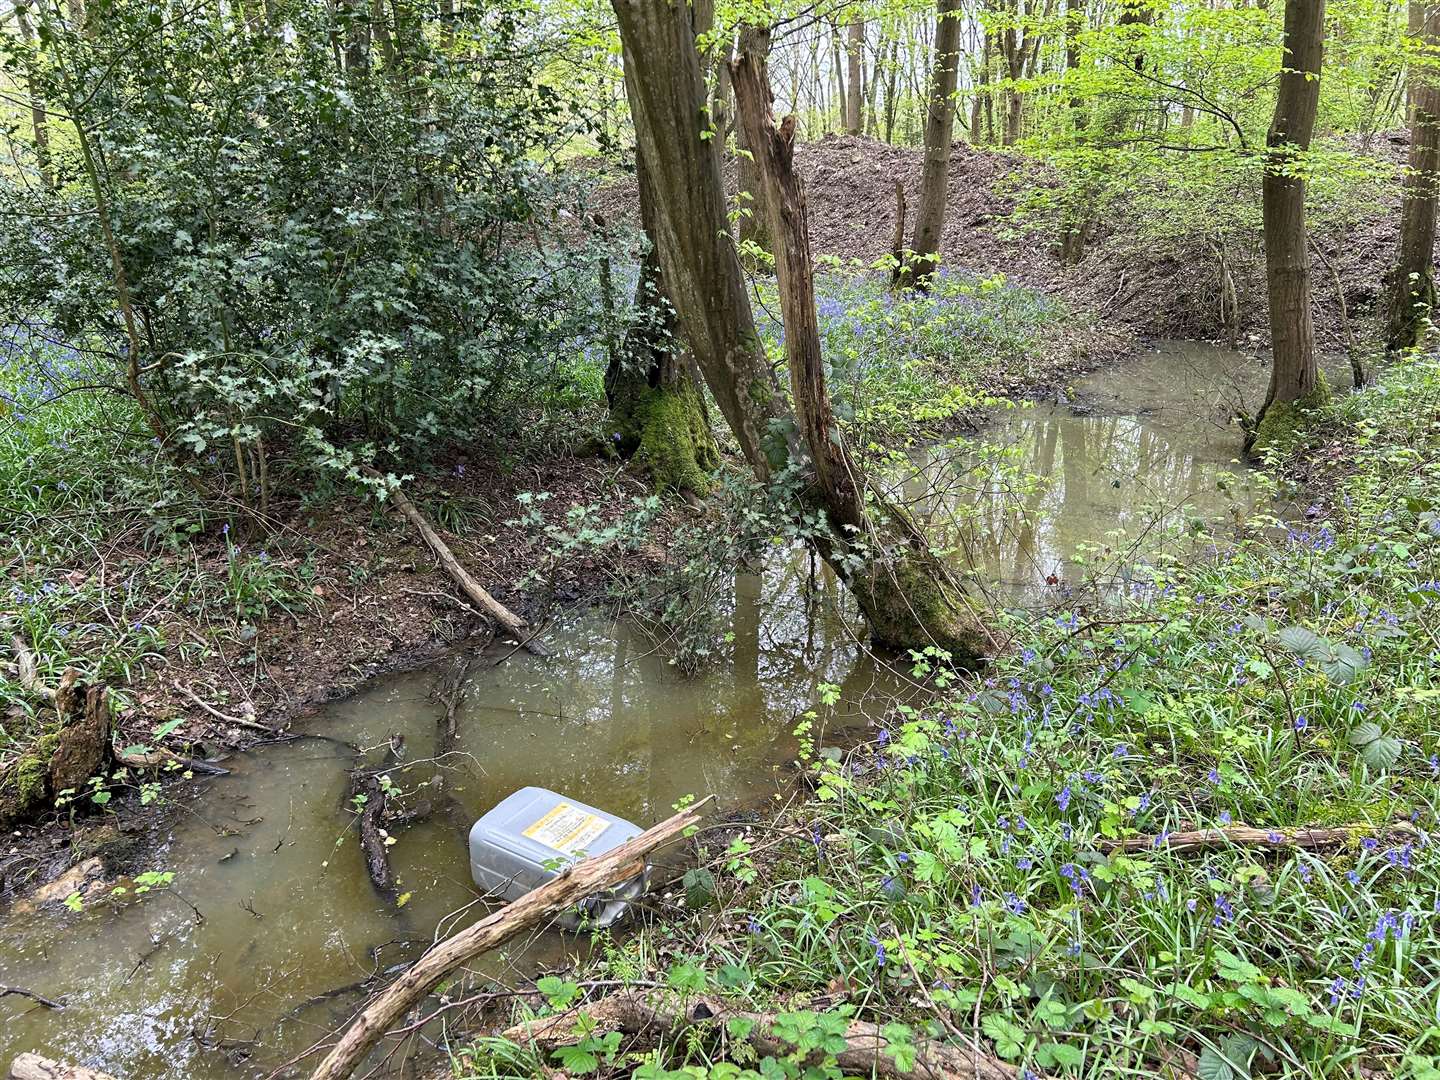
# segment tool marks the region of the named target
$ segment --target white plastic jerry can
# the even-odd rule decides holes
[[[629,821],[540,787],[525,787],[506,798],[474,823],[468,836],[472,879],[486,893],[509,902],[554,878],[565,865],[611,850],[644,831]],[[648,888],[648,869],[609,891],[586,899],[558,918],[561,925],[570,930],[605,928],[617,921]]]

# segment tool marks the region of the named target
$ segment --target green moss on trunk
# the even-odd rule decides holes
[[[1291,402],[1273,402],[1266,410],[1257,428],[1249,450],[1260,456],[1270,449],[1282,449],[1289,446],[1298,438],[1304,427],[1305,414],[1328,403],[1330,392],[1323,373],[1318,373],[1316,387],[1308,396]]]
[[[855,596],[870,627],[873,643],[883,647],[920,650],[932,646],[946,651],[957,664],[975,665],[986,656],[989,639],[979,618],[965,598],[944,580],[943,572],[921,557],[912,555],[872,568],[868,580],[852,582]]]
[[[711,473],[718,463],[718,451],[698,392],[689,380],[681,380],[676,386],[653,387],[643,384],[626,386],[617,393],[611,408],[609,425],[615,450],[623,456],[631,458],[647,470],[656,491],[687,491],[702,495],[710,489]]]

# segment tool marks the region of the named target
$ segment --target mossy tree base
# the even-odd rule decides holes
[[[1437,292],[1433,268],[1427,267],[1416,275],[1407,275],[1406,287],[1394,289],[1387,314],[1386,347],[1390,352],[1401,352],[1420,346],[1431,323],[1437,304]]]
[[[1300,436],[1308,413],[1327,404],[1331,394],[1322,372],[1318,377],[1315,389],[1303,398],[1287,402],[1272,402],[1264,411],[1247,448],[1252,454],[1261,455],[1272,449],[1283,449],[1292,445]]]
[[[651,386],[643,382],[617,386],[607,424],[613,450],[644,468],[658,492],[688,492],[703,496],[710,488],[711,474],[718,464],[718,451],[700,395],[690,379],[681,379],[671,386]]]
[[[944,570],[927,557],[908,554],[872,567],[866,580],[852,582],[852,589],[871,631],[873,644],[888,648],[919,651],[931,647],[944,651],[953,662],[965,666],[979,666],[991,649],[991,639],[966,597],[947,581]]]

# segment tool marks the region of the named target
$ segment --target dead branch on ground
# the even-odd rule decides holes
[[[879,1025],[861,1020],[850,1020],[844,1035],[846,1047],[835,1055],[838,1067],[846,1073],[892,1078],[925,1077],[943,1080],[1015,1080],[1019,1071],[989,1054],[977,1043],[963,1035],[952,1042],[924,1039],[913,1040],[916,1055],[913,1070],[901,1072],[893,1055],[885,1052],[889,1042]],[[723,1026],[736,1019],[751,1024],[747,1040],[758,1054],[786,1055],[792,1048],[774,1034],[775,1015],[742,1010],[719,998],[708,996],[686,999],[684,1010],[670,1004],[658,1004],[643,992],[628,989],[575,1010],[594,1022],[596,1031],[619,1031],[633,1035],[659,1034],[676,1031],[704,1021]],[[575,1011],[514,1025],[502,1033],[503,1037],[520,1044],[547,1047],[577,1043]]]
[[[1102,851],[1137,851],[1163,847],[1175,851],[1198,850],[1214,850],[1237,846],[1246,847],[1319,849],[1342,846],[1361,836],[1379,833],[1398,835],[1412,839],[1420,836],[1419,831],[1407,822],[1393,822],[1379,828],[1365,824],[1353,824],[1326,828],[1272,829],[1238,826],[1130,837],[1117,840],[1098,840],[1097,845]]]
[[[678,837],[700,821],[699,811],[711,800],[707,797],[614,849],[569,866],[556,877],[431,949],[362,1011],[312,1075],[310,1080],[345,1080],[390,1027],[458,967],[528,929],[543,924],[581,900],[643,872],[647,856],[662,845]]]

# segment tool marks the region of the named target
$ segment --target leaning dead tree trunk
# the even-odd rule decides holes
[[[428,521],[398,486],[388,491],[390,499],[417,531],[445,570],[471,601],[533,654],[545,657],[549,653],[537,639],[528,624],[498,601],[467,572]],[[373,470],[366,470],[367,475],[378,477],[378,473]]]
[[[914,263],[914,284],[923,289],[940,262],[939,250],[947,208],[948,180],[955,112],[954,99],[957,84],[961,26],[961,0],[938,0],[934,57],[924,138],[925,155],[912,244]]]
[[[812,493],[825,511],[830,533],[820,544],[821,553],[853,591],[878,640],[896,642],[897,634],[914,635],[903,643],[923,641],[962,646],[963,655],[978,656],[978,622],[912,519],[871,493],[852,458],[831,406],[822,355],[815,299],[805,190],[793,164],[797,120],[789,115],[777,129],[771,109],[771,92],[762,67],[742,51],[731,65],[739,120],[756,155],[771,221],[792,402],[796,423],[815,473]]]
[[[459,966],[493,949],[515,935],[546,922],[587,897],[632,878],[644,870],[646,859],[655,849],[680,836],[700,821],[699,811],[709,802],[707,798],[663,821],[611,851],[584,860],[562,871],[558,876],[445,941],[433,947],[362,1011],[312,1076],[310,1080],[345,1080],[391,1027]]]
[[[773,243],[769,229],[769,213],[763,202],[764,194],[753,155],[745,139],[744,133],[737,123],[736,130],[738,151],[736,158],[737,175],[738,237],[743,245],[754,245],[766,252],[772,251]],[[770,32],[768,28],[749,27],[742,31],[744,46],[764,64],[770,48]]]
[[[786,206],[777,205],[783,191],[773,165],[777,151],[763,66],[749,50],[731,67],[741,125],[757,162],[775,242],[786,325],[787,340],[793,407],[788,406],[759,340],[739,264],[728,233],[718,158],[697,122],[704,90],[688,5],[633,0],[612,0],[621,27],[627,92],[636,129],[637,153],[653,182],[657,210],[655,238],[666,284],[685,338],[752,471],[763,485],[787,469],[800,479],[799,507],[823,512],[825,526],[812,542],[855,596],[878,644],[908,647],[935,645],[968,660],[986,652],[987,638],[961,590],[955,588],[912,522],[901,513],[872,517],[830,411],[814,336],[814,305],[801,195],[791,171],[785,186]]]
[[[1440,59],[1440,4],[1412,0],[1412,8],[1422,8],[1417,20],[1425,56],[1416,64],[1411,99],[1411,140],[1404,183],[1401,225],[1396,261],[1390,273],[1385,339],[1387,349],[1393,352],[1418,346],[1436,305],[1434,255],[1437,216],[1437,197],[1440,193],[1440,81],[1433,67]]]
[[[1271,377],[1266,399],[1258,415],[1251,443],[1255,449],[1270,443],[1294,422],[1294,410],[1318,402],[1324,394],[1316,357],[1305,205],[1304,158],[1310,147],[1318,107],[1324,31],[1324,0],[1286,0],[1284,22],[1284,58],[1273,121],[1268,134],[1262,179],[1263,224],[1272,346]]]

